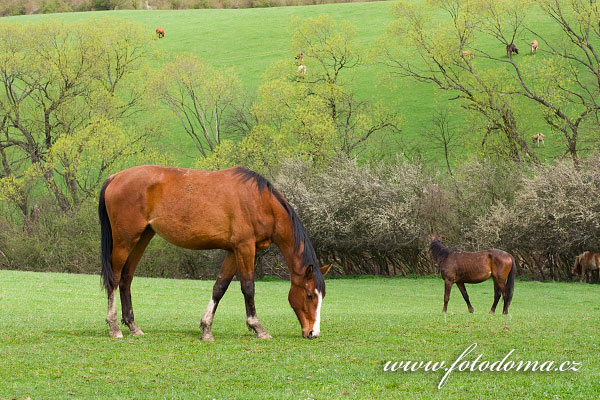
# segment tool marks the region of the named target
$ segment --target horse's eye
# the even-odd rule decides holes
[[[310,300],[312,300],[312,294],[308,293],[307,295],[307,299]]]

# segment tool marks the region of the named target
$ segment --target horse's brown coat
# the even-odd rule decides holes
[[[254,304],[254,259],[256,252],[274,243],[279,247],[290,270],[291,282],[289,301],[300,322],[304,336],[311,337],[318,304],[316,289],[324,297],[325,290],[322,274],[327,272],[329,266],[319,270],[309,237],[297,238],[298,233],[304,235],[303,229],[293,210],[281,195],[263,178],[251,171],[239,168],[211,172],[198,170],[153,166],[139,166],[122,171],[110,177],[105,184],[101,195],[99,211],[102,219],[102,207],[106,210],[112,237],[112,247],[110,255],[110,268],[103,265],[103,274],[109,298],[117,285],[120,287],[123,319],[132,332],[139,330],[134,321],[131,304],[130,285],[138,263],[147,245],[156,233],[177,246],[192,249],[223,249],[228,251],[214,288],[209,308],[202,319],[203,339],[212,340],[211,324],[218,303],[235,274],[239,277],[246,303],[247,321],[250,328],[256,332],[258,337],[271,337],[257,319]],[[109,306],[107,317],[112,337],[121,333]],[[303,256],[307,245],[315,265],[306,265]]]

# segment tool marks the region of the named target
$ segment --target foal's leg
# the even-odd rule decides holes
[[[265,328],[261,324],[256,314],[254,299],[255,292],[254,275],[255,244],[253,243],[239,248],[235,252],[236,259],[238,266],[239,277],[241,285],[241,289],[245,299],[247,318],[246,322],[249,329],[255,332],[258,338],[265,339],[271,338],[271,336]]]
[[[468,307],[469,312],[472,313],[474,312],[473,308],[469,300],[469,297],[466,290],[464,283],[457,283],[457,285]]]
[[[444,303],[443,312],[446,313],[447,311],[447,306],[449,299],[451,290],[453,283],[453,282],[449,280],[445,280],[445,284]]]
[[[128,257],[122,272],[119,286],[120,290],[120,296],[122,308],[122,322],[128,326],[131,335],[142,335],[143,331],[135,324],[130,291],[133,277],[137,266],[148,244],[155,234],[153,230],[148,227],[143,233],[140,239]]]
[[[211,329],[215,312],[220,301],[227,289],[236,271],[237,267],[234,254],[229,252],[224,260],[218,277],[213,287],[212,297],[202,318],[200,325],[203,331],[201,340],[210,341],[214,340]]]
[[[495,280],[494,281],[494,301],[490,311],[489,312],[490,314],[494,314],[495,312],[496,307],[499,301],[501,294],[500,288],[499,287]]]
[[[511,303],[507,303],[506,294],[506,283],[501,278],[498,282],[499,289],[502,295],[503,299],[503,314],[508,314],[508,307]]]

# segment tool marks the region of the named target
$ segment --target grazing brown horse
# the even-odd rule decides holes
[[[532,40],[530,44],[531,48],[531,54],[533,54],[537,52],[538,48],[538,41],[536,40]]]
[[[534,145],[538,145],[536,146],[539,147],[540,141],[544,147],[545,146],[544,142],[545,136],[543,133],[537,133],[533,135],[532,136],[532,140]]]
[[[471,51],[467,50],[462,50],[461,52],[461,56],[463,59],[467,59],[469,60],[474,58],[474,55]]]
[[[575,257],[575,262],[572,269],[572,274],[580,274],[580,282],[583,282],[584,280],[589,281],[588,276],[592,271],[600,271],[600,253],[594,253],[589,251],[585,251],[585,252]]]
[[[509,43],[511,44],[506,45],[507,57],[512,59],[512,53],[519,54],[517,47],[513,43]]]
[[[492,249],[475,252],[469,252],[457,251],[443,246],[437,238],[433,237],[430,247],[430,251],[434,260],[440,267],[441,275],[445,282],[445,288],[443,312],[446,312],[452,285],[456,283],[468,307],[469,313],[474,312],[471,304],[464,283],[480,283],[492,277],[494,282],[494,301],[489,313],[494,313],[501,294],[504,300],[503,314],[507,314],[513,295],[516,270],[513,256],[501,250]]]
[[[213,340],[211,328],[217,306],[234,276],[238,277],[245,300],[248,327],[260,338],[270,338],[269,333],[260,323],[255,310],[254,262],[256,252],[265,249],[273,242],[280,248],[290,272],[291,286],[288,299],[299,320],[304,338],[316,338],[320,332],[320,311],[325,292],[324,275],[331,265],[319,269],[316,255],[307,233],[294,210],[281,194],[261,175],[245,168],[234,168],[215,172],[156,166],[137,166],[110,176],[104,183],[99,198],[99,215],[101,226],[102,277],[108,296],[107,321],[111,337],[123,337],[117,321],[116,291],[119,287],[122,309],[122,322],[128,326],[132,335],[144,334],[134,321],[130,289],[135,270],[148,244],[156,233],[175,245],[190,249],[224,249],[228,251],[213,289],[211,298],[201,322],[203,340]]]
[[[166,35],[165,34],[164,28],[160,27],[156,28],[156,33],[158,37],[158,38],[162,38]]]

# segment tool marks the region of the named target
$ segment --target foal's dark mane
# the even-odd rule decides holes
[[[455,252],[455,250],[447,247],[443,246],[437,238],[435,238],[430,245],[429,249],[436,263],[440,264],[444,262],[449,255]]]
[[[247,168],[243,167],[235,167],[235,173],[241,177],[244,182],[251,180],[255,182],[260,192],[266,189],[271,193],[286,210],[290,218],[292,225],[292,229],[294,237],[294,243],[295,251],[299,251],[302,242],[304,245],[302,256],[302,261],[304,266],[313,265],[313,274],[315,285],[315,289],[319,290],[323,297],[325,294],[325,285],[324,278],[320,269],[315,251],[306,231],[292,206],[287,201],[283,196],[268,180],[258,173]]]

